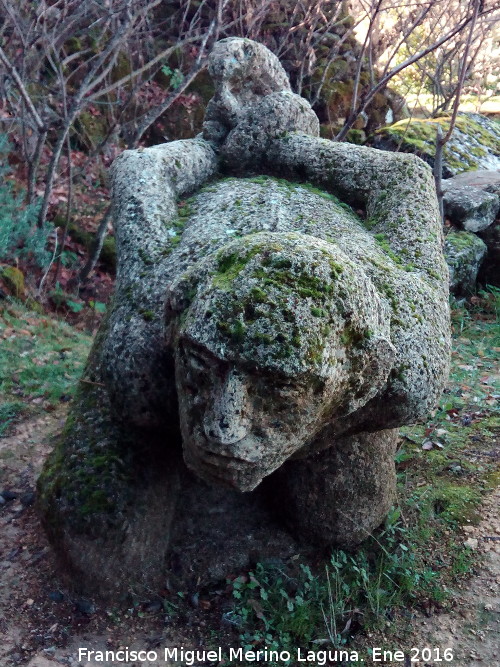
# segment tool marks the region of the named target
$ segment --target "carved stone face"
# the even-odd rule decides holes
[[[171,284],[166,305],[167,339],[173,348],[176,366],[176,380],[185,462],[196,474],[206,480],[248,491],[300,450],[303,456],[325,426],[357,409],[375,396],[384,384],[392,366],[394,351],[389,338],[387,312],[368,277],[336,248],[320,240],[302,235],[261,233],[229,244],[205,264],[196,266]]]
[[[206,480],[238,488],[242,491],[252,490],[268,475],[311,440],[325,422],[325,412],[331,404],[336,387],[320,378],[281,378],[253,370],[241,368],[213,356],[206,351],[185,341],[180,341],[176,357],[176,371],[181,425],[184,444],[184,455],[187,465]]]

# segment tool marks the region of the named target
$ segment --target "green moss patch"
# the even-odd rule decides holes
[[[261,345],[270,346],[276,359],[284,359],[291,356],[302,345],[299,330],[291,305],[296,297],[309,300],[311,317],[316,320],[324,319],[326,328],[329,317],[329,301],[334,291],[335,282],[343,272],[343,267],[328,257],[329,276],[328,280],[313,274],[314,267],[308,266],[295,259],[289,248],[276,243],[253,246],[236,250],[223,250],[218,255],[216,272],[212,279],[214,285],[230,293],[221,312],[223,318],[218,323],[218,328],[232,343],[240,345],[244,342],[250,351]],[[325,337],[329,334],[326,329],[317,340],[312,335],[308,341],[308,348],[304,351],[306,359],[315,363],[320,361]],[[249,274],[244,277],[251,283],[255,281],[259,285],[251,288],[245,297],[233,283],[244,270]],[[255,264],[246,269],[252,260]]]
[[[258,247],[247,251],[239,251],[227,253],[224,249],[217,255],[217,272],[213,279],[214,284],[221,288],[229,288],[237,277],[243,270],[250,260],[262,250]]]
[[[459,114],[456,120],[456,130],[444,149],[444,163],[450,174],[480,168],[481,159],[488,155],[500,157],[500,133],[493,122],[474,114]],[[375,134],[376,139],[388,139],[403,151],[416,153],[431,163],[434,158],[437,132],[437,128],[441,127],[444,134],[448,131],[450,120],[448,115],[435,118],[421,119],[405,119],[379,130]]]
[[[116,526],[123,520],[123,513],[131,496],[131,476],[134,470],[134,448],[130,436],[120,432],[113,424],[106,409],[107,400],[102,388],[91,384],[81,384],[75,405],[63,431],[38,480],[39,501],[47,528],[56,537],[63,527],[90,535],[102,535],[103,525]]]
[[[0,266],[0,277],[6,286],[12,296],[19,299],[23,297],[25,293],[25,285],[24,276],[21,270],[16,267],[10,266]]]

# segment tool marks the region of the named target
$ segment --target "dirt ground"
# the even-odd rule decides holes
[[[456,591],[453,613],[446,613],[418,619],[412,645],[420,649],[424,647],[439,647],[443,653],[446,648],[451,648],[455,659],[451,664],[457,667],[500,667],[500,486],[489,496],[482,509],[482,519],[478,526],[466,526],[464,540],[477,552],[478,558],[482,563],[475,575],[464,583],[463,587]]]
[[[36,478],[45,457],[50,450],[50,441],[63,425],[65,414],[61,411],[18,425],[12,436],[0,438],[0,490],[7,501],[0,505],[0,667],[54,667],[58,664],[74,666],[107,667],[118,664],[128,667],[164,667],[163,648],[170,646],[195,648],[207,633],[207,628],[214,628],[212,635],[214,645],[222,635],[231,642],[231,628],[226,627],[220,604],[214,604],[209,600],[192,600],[193,612],[173,622],[164,607],[155,598],[138,601],[129,608],[122,603],[103,607],[91,600],[79,599],[70,594],[37,519],[33,504]],[[453,611],[428,617],[416,616],[414,620],[414,634],[402,649],[407,651],[412,647],[433,649],[432,656],[436,657],[436,650],[453,649],[453,662],[427,661],[425,653],[420,656],[420,665],[451,664],[455,667],[500,667],[500,487],[485,500],[480,525],[466,527],[463,538],[477,554],[479,563],[476,574],[454,593]],[[117,650],[121,648],[158,650],[161,661],[129,662],[77,661],[80,647],[97,650]],[[232,645],[238,646],[237,634],[233,634]],[[398,663],[377,662],[378,666]],[[222,599],[225,592],[218,592]]]

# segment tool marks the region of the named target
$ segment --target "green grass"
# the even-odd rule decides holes
[[[396,610],[417,602],[423,597],[441,597],[437,587],[438,575],[434,567],[424,562],[411,543],[413,537],[401,520],[401,510],[396,508],[391,513],[383,530],[368,540],[363,548],[352,554],[336,549],[328,561],[314,572],[310,566],[303,563],[293,566],[266,566],[259,564],[254,571],[240,577],[232,583],[235,606],[232,622],[240,626],[242,630],[240,637],[241,645],[247,647],[293,650],[297,645],[305,648],[325,644],[338,648],[348,645],[355,629],[361,625],[366,629],[383,629]]]
[[[234,602],[231,620],[239,629],[241,645],[254,650],[265,648],[293,651],[298,646],[311,649],[356,645],[362,647],[367,632],[401,636],[410,626],[408,610],[422,605],[447,606],[454,585],[477,565],[478,555],[465,545],[461,525],[478,523],[483,494],[500,481],[498,465],[487,453],[500,426],[497,396],[500,392],[498,372],[498,353],[500,349],[500,328],[498,318],[498,292],[491,288],[473,299],[469,309],[453,310],[453,355],[450,379],[436,410],[425,424],[403,428],[397,457],[399,506],[393,509],[384,526],[353,554],[336,549],[327,561],[314,566],[296,561],[276,567],[259,564],[255,569],[232,582]],[[432,449],[422,448],[423,443],[433,442]]]
[[[52,410],[62,401],[69,400],[76,386],[89,350],[91,337],[77,331],[62,321],[30,311],[18,302],[6,300],[0,309],[0,436],[5,436],[14,422],[21,418],[33,415],[45,410]]]

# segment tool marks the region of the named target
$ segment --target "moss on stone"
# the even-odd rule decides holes
[[[220,331],[227,335],[233,343],[239,343],[244,340],[246,331],[246,327],[244,323],[239,319],[234,319],[232,323],[228,322],[220,321],[217,325]]]
[[[373,336],[373,332],[368,328],[362,328],[356,327],[349,323],[348,322],[341,335],[341,342],[347,347],[352,347],[357,348],[361,347]]]
[[[352,128],[347,132],[346,139],[347,142],[357,145],[363,145],[366,140],[366,133],[362,129],[358,129]]]
[[[487,251],[487,247],[483,240],[473,233],[464,231],[451,231],[446,235],[444,248],[446,261],[450,270],[450,289],[454,292],[470,293],[474,290],[476,281],[477,273],[481,262]]]
[[[446,144],[443,155],[445,165],[450,174],[463,171],[479,169],[481,159],[489,155],[500,156],[500,133],[491,125],[491,131],[482,125],[481,117],[473,114],[459,114],[456,120],[456,131],[450,141]],[[415,152],[432,164],[435,152],[437,128],[441,127],[444,135],[449,128],[450,116],[444,115],[440,117],[424,119],[405,119],[379,130],[375,134],[375,139],[388,139],[393,143],[401,147],[402,151]]]
[[[45,465],[38,481],[39,502],[43,512],[44,520],[50,533],[56,536],[64,527],[91,535],[101,533],[103,525],[118,525],[131,493],[130,484],[131,474],[134,469],[132,460],[133,450],[130,446],[129,438],[115,428],[106,408],[107,400],[100,387],[84,384],[79,389],[71,415],[68,419],[64,429]]]
[[[25,284],[24,275],[22,271],[16,267],[10,266],[0,266],[0,277],[3,281],[6,287],[11,294],[13,296],[20,299],[24,297],[25,293]]]
[[[248,251],[227,253],[225,250],[220,251],[217,257],[217,271],[212,280],[213,284],[221,288],[226,289],[230,288],[233,282],[245,267],[250,260],[261,250],[257,247]]]
[[[155,317],[155,313],[153,311],[145,309],[140,309],[139,312],[144,319],[144,320],[148,321],[152,321]]]
[[[114,236],[107,236],[104,240],[99,259],[104,265],[113,271],[116,271],[116,246]],[[70,222],[68,230],[70,236],[72,240],[83,245],[89,251],[92,247],[95,239],[94,235],[81,228],[79,225],[74,222]],[[54,221],[54,225],[65,226],[65,221],[58,215]]]
[[[149,255],[148,254],[144,248],[140,247],[138,251],[139,256],[145,265],[151,265],[154,263],[153,258]]]
[[[381,233],[376,233],[374,237],[378,244],[387,255],[389,257],[397,264],[400,265],[402,264],[402,259],[393,251],[387,238],[385,234]]]
[[[451,232],[447,235],[445,240],[447,245],[457,250],[465,250],[471,248],[477,238],[477,236],[469,232],[463,231],[455,231]]]

